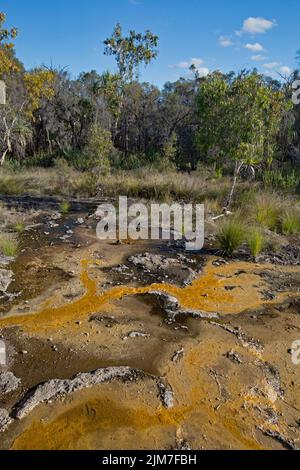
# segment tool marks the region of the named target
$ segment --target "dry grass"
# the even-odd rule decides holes
[[[190,175],[176,172],[161,173],[156,171],[142,170],[113,172],[113,174],[103,176],[91,173],[83,173],[75,170],[65,165],[60,165],[51,169],[35,168],[23,169],[17,173],[5,168],[0,170],[0,193],[10,195],[28,194],[33,196],[38,195],[52,195],[88,197],[105,195],[110,196],[126,195],[133,198],[140,198],[150,200],[169,201],[173,200],[200,203],[207,199],[212,200],[218,200],[222,205],[230,189],[230,178],[215,179],[202,177],[196,172]]]
[[[14,257],[18,254],[19,250],[19,244],[18,242],[12,235],[8,234],[0,234],[0,253],[1,253],[6,256],[10,257]]]

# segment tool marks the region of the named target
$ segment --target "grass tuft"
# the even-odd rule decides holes
[[[300,219],[299,212],[295,210],[288,210],[284,212],[281,222],[282,232],[282,233],[286,235],[294,235],[300,233]]]
[[[255,229],[250,228],[249,231],[247,238],[248,245],[250,249],[251,254],[255,259],[262,252],[266,244],[266,241],[264,235],[260,229]]]
[[[0,235],[0,252],[6,256],[10,257],[14,257],[18,254],[19,250],[19,245],[18,241],[14,238],[8,235],[2,235],[4,234]]]
[[[276,195],[272,194],[265,193],[258,196],[254,204],[254,220],[260,225],[264,228],[274,231],[276,230],[280,222],[280,218],[282,209],[282,203]]]
[[[218,232],[217,237],[220,247],[224,254],[231,257],[236,249],[240,248],[245,238],[245,228],[244,224],[239,217],[234,217],[225,220],[221,225]]]
[[[64,201],[60,203],[59,208],[61,214],[66,215],[70,212],[70,210],[71,206],[69,202],[65,201]]]
[[[26,226],[24,222],[20,221],[19,221],[14,224],[13,229],[16,233],[20,234],[24,233]]]

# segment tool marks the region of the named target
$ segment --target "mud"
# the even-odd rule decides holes
[[[0,331],[8,349],[8,366],[2,373],[10,373],[20,380],[17,387],[0,396],[1,449],[172,449],[180,448],[203,449],[276,449],[297,448],[300,444],[300,417],[299,368],[293,364],[289,350],[300,333],[300,271],[297,263],[266,263],[266,258],[256,263],[239,259],[228,261],[204,254],[191,256],[172,246],[139,241],[125,244],[97,240],[95,236],[95,220],[89,217],[92,206],[84,207],[83,203],[64,218],[57,215],[57,206],[44,212],[37,222],[39,226],[26,233],[22,242],[25,251],[4,269],[13,270],[14,280],[8,288],[8,293],[22,292],[11,303],[4,299],[1,306]]]

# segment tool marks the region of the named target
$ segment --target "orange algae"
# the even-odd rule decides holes
[[[275,301],[264,301],[261,292],[270,286],[260,278],[259,273],[265,269],[273,270],[274,266],[257,266],[243,262],[235,262],[231,264],[217,267],[210,264],[205,267],[203,272],[200,276],[192,285],[182,288],[174,285],[162,284],[154,284],[144,287],[115,287],[105,292],[98,293],[97,282],[89,274],[89,260],[82,260],[81,281],[87,292],[78,300],[58,307],[47,306],[37,313],[33,314],[7,316],[0,319],[0,326],[5,327],[18,325],[33,332],[45,332],[64,325],[68,321],[85,317],[93,313],[99,312],[100,308],[112,301],[121,299],[127,296],[140,295],[156,291],[176,297],[183,309],[196,310],[212,313],[216,312],[221,315],[241,313],[247,309],[253,309],[265,304],[277,304],[292,293],[281,293]],[[285,268],[286,272],[293,269]]]
[[[148,403],[143,404],[136,400],[136,394],[132,393],[130,397],[115,387],[110,393],[101,390],[97,387],[92,390],[78,393],[70,403],[66,405],[59,403],[47,414],[48,422],[44,422],[34,416],[27,428],[15,439],[11,450],[69,450],[111,448],[111,439],[113,435],[119,449],[141,446],[141,448],[158,448],[153,445],[155,441],[163,449],[169,437],[174,438],[176,431],[189,422],[197,430],[201,418],[201,426],[205,426],[213,434],[216,429],[224,438],[233,441],[239,447],[247,449],[261,449],[260,445],[253,438],[249,437],[249,429],[243,423],[239,414],[242,402],[241,397],[236,401],[224,404],[222,415],[215,410],[207,399],[208,384],[191,388],[184,386],[183,390],[185,397],[184,402],[188,402],[190,406],[179,404],[174,409],[157,408],[152,400],[147,399]],[[150,396],[143,387],[138,394],[146,397]]]

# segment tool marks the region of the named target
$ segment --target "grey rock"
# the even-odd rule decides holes
[[[176,297],[167,294],[163,292],[157,291],[151,291],[150,294],[154,295],[162,301],[162,305],[164,310],[167,315],[167,322],[171,324],[175,322],[178,315],[188,317],[197,318],[214,319],[218,319],[219,317],[218,313],[205,312],[198,310],[191,310],[182,308],[179,302]]]
[[[0,433],[4,432],[12,422],[13,420],[10,416],[8,411],[4,409],[0,409]]]
[[[83,373],[79,374],[72,379],[63,380],[57,379],[51,380],[43,384],[39,385],[25,396],[23,400],[14,408],[14,414],[17,419],[21,419],[28,415],[32,410],[42,403],[48,402],[60,396],[63,396],[74,393],[76,391],[92,387],[103,383],[107,383],[114,380],[132,381],[136,380],[144,374],[128,367],[112,367],[110,368],[97,370],[91,373]]]
[[[2,254],[0,254],[0,266],[6,266],[10,265],[13,262],[15,258],[13,257],[6,256]]]
[[[77,391],[89,388],[116,380],[124,382],[134,382],[145,379],[147,377],[155,381],[158,388],[160,398],[164,407],[171,408],[174,406],[173,402],[174,395],[170,386],[165,379],[161,379],[138,370],[133,369],[129,367],[111,367],[104,369],[99,369],[90,373],[81,373],[77,375],[72,379],[61,380],[59,379],[54,379],[39,385],[25,395],[25,397],[15,406],[12,415],[17,419],[21,419],[25,417],[39,405],[43,403],[51,403],[55,398],[64,397]]]
[[[159,378],[158,380],[157,378],[157,384],[159,392],[160,398],[165,408],[170,409],[174,407],[174,394],[172,389],[170,385],[163,378]]]
[[[10,285],[13,279],[13,273],[11,270],[1,269],[0,270],[0,292],[5,293]]]
[[[179,265],[178,260],[166,257],[161,255],[146,253],[130,257],[128,261],[136,267],[142,268],[147,271],[158,270],[164,271],[170,268],[170,266]]]
[[[3,394],[7,394],[17,390],[21,382],[20,378],[16,378],[12,372],[7,371],[0,374],[0,395]]]
[[[240,358],[238,354],[233,351],[231,351],[227,353],[226,356],[228,359],[237,364],[242,364],[243,362],[241,358]]]
[[[131,332],[126,336],[123,338],[123,340],[139,338],[145,338],[145,339],[150,337],[150,335],[145,333],[133,331],[134,332]]]

